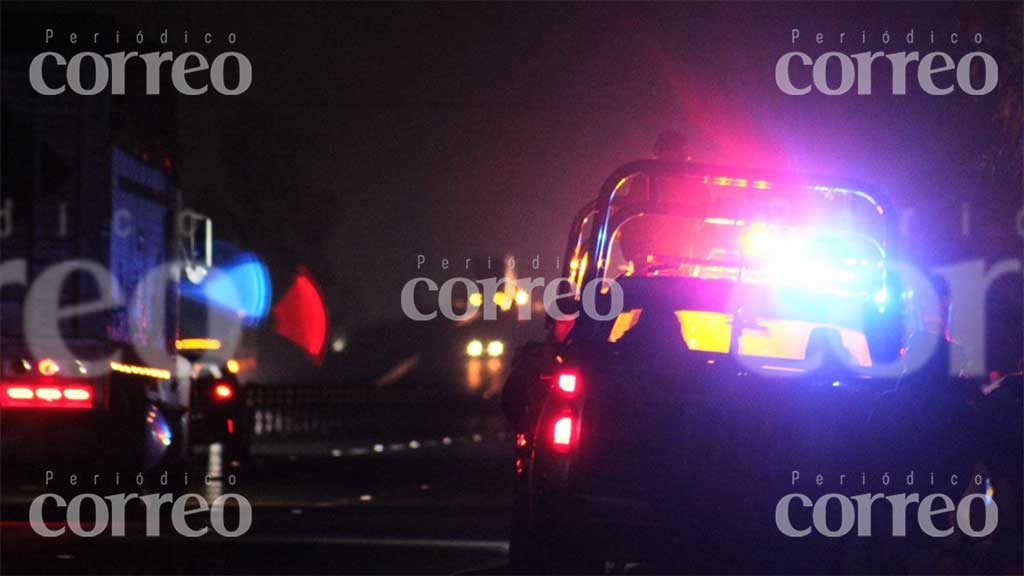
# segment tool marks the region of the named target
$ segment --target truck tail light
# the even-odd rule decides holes
[[[218,382],[214,388],[214,396],[217,401],[226,401],[230,399],[234,396],[234,388],[230,384],[223,382]]]
[[[92,397],[91,388],[75,387],[77,388],[65,388],[63,391],[64,398],[70,401],[91,401]]]
[[[572,414],[564,413],[555,417],[550,428],[550,438],[552,449],[557,452],[564,453],[569,451],[574,447],[577,442],[576,418]]]
[[[557,419],[553,428],[553,442],[555,445],[568,447],[571,446],[573,438],[573,426],[574,422],[572,416],[564,416]]]
[[[15,400],[31,400],[34,396],[34,392],[31,388],[23,387],[16,387],[12,386],[7,388],[6,391],[5,398],[9,398]]]
[[[52,402],[60,400],[63,396],[62,392],[59,388],[49,387],[40,387],[35,389],[35,397],[45,402]]]
[[[34,384],[3,384],[0,388],[0,407],[7,408],[45,408],[72,409],[89,409],[93,408],[94,390],[92,385],[83,383],[35,385]]]
[[[558,375],[557,384],[558,389],[564,394],[568,396],[573,396],[576,394],[578,387],[578,378],[576,374],[572,373],[562,373]]]

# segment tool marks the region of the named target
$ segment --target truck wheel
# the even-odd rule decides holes
[[[553,531],[540,527],[530,530],[514,525],[510,535],[509,558],[510,568],[517,573],[556,573],[601,574],[605,573],[605,565],[570,534],[557,534]]]
[[[133,379],[114,380],[111,392],[109,417],[105,428],[105,450],[100,464],[105,471],[117,473],[120,477],[119,490],[149,486],[160,492],[159,477],[166,468],[172,461],[177,465],[187,451],[183,447],[188,445],[188,433],[186,415],[168,411],[147,398],[144,385]],[[143,483],[139,484],[136,480],[140,472],[143,476]]]
[[[585,540],[571,524],[571,519],[552,517],[544,507],[540,506],[532,523],[528,518],[528,508],[517,504],[510,535],[509,560],[512,571],[527,573],[583,573],[592,574],[605,572],[605,563],[584,545]]]
[[[522,523],[514,520],[511,529],[509,547],[509,564],[514,573],[543,573],[543,554],[539,544]]]
[[[168,484],[164,489],[170,489],[173,493],[187,492],[189,486],[185,483],[186,475],[191,472],[192,458],[192,450],[190,434],[190,415],[186,412],[177,412],[167,418],[171,432],[172,442],[157,468],[161,474],[166,471],[169,479]]]
[[[128,382],[115,380],[111,388],[110,409],[106,423],[103,429],[105,451],[101,456],[101,466],[106,472],[119,474],[122,478],[122,482],[128,482],[130,486],[139,472],[144,472],[144,440],[146,432],[147,401],[142,390]],[[128,476],[132,476],[130,481],[123,480]]]

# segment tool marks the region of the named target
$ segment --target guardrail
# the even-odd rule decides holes
[[[245,389],[247,405],[250,409],[250,436],[253,443],[287,440],[292,441],[390,439],[402,439],[418,434],[442,435],[495,434],[506,431],[506,423],[496,399],[433,393],[426,391],[402,391],[363,388],[355,389],[320,383],[278,384],[249,384]]]

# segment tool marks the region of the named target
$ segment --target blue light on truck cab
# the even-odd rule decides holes
[[[268,272],[264,263],[251,253],[241,253],[229,263],[214,267],[201,285],[183,288],[183,294],[193,300],[197,300],[229,310],[237,311],[243,323],[248,326],[258,325],[268,314],[271,297],[271,285]]]

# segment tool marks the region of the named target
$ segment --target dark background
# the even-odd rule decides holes
[[[239,491],[253,500],[259,518],[252,534],[241,540],[145,538],[135,517],[130,540],[39,539],[25,522],[28,498],[3,497],[3,556],[9,572],[275,572],[405,572],[502,571],[513,490],[513,438],[498,404],[507,360],[538,323],[416,323],[402,318],[399,294],[413,277],[500,276],[502,269],[480,270],[480,259],[511,254],[522,264],[539,255],[543,268],[520,275],[555,277],[571,217],[618,164],[650,154],[657,133],[672,128],[688,136],[694,161],[843,176],[872,183],[890,195],[900,216],[913,210],[894,256],[923,268],[981,258],[989,265],[1024,254],[1014,221],[1021,209],[1022,10],[1020,3],[970,3],[407,4],[276,3],[4,4],[1,21],[5,142],[34,142],[26,120],[13,112],[43,99],[27,86],[27,63],[39,52],[200,51],[210,60],[224,51],[239,51],[253,64],[253,86],[243,95],[178,96],[166,68],[161,97],[145,95],[142,69],[130,70],[128,96],[85,98],[83,118],[110,120],[101,132],[120,147],[167,170],[192,209],[212,216],[216,239],[258,255],[269,266],[277,303],[301,265],[321,284],[331,320],[329,335],[349,336],[345,354],[329,355],[319,368],[274,332],[272,318],[256,331],[258,346],[246,351],[277,374],[244,375],[253,431],[252,458],[241,463]],[[907,95],[894,97],[886,61],[877,62],[871,96],[784,95],[775,84],[774,65],[785,52],[944,51],[957,60],[974,48],[991,54],[999,64],[999,87],[985,96],[924,94],[910,70]],[[1019,273],[994,284],[989,301],[988,366],[1005,372],[1018,367],[1022,343],[1022,285]],[[32,190],[25,167],[36,152],[4,150],[4,190]],[[973,552],[954,546],[919,571],[978,572]],[[502,360],[465,358],[469,338],[506,341]],[[201,445],[195,473],[230,470],[232,456]],[[818,570],[865,572],[831,557],[804,553],[799,560],[822,563]],[[474,386],[460,380],[480,360],[500,365]],[[932,415],[916,399],[894,418]],[[65,171],[35,203],[55,202]],[[383,386],[379,377],[403,366],[417,366]],[[916,564],[896,558],[884,566],[912,572]],[[970,207],[970,229],[962,230],[963,206]],[[478,260],[470,273],[460,269],[466,257]],[[967,40],[978,31],[985,37],[979,48]],[[65,103],[48,101],[40,118]],[[43,486],[19,487],[33,498]],[[57,34],[48,46],[43,40],[47,27]]]
[[[544,275],[553,276],[570,217],[618,163],[649,154],[656,134],[668,128],[687,134],[695,160],[838,175],[873,182],[892,197],[899,211],[914,210],[900,252],[922,267],[974,258],[1018,257],[1023,249],[1013,221],[1020,208],[1021,11],[1019,3],[945,4],[514,4],[151,4],[12,6],[31,18],[5,18],[5,44],[33,54],[44,50],[44,28],[57,32],[49,48],[62,52],[134,50],[134,34],[141,29],[151,50],[199,50],[210,58],[229,49],[244,53],[253,65],[253,86],[242,96],[173,97],[172,119],[159,121],[161,153],[173,158],[174,173],[191,206],[214,217],[216,236],[259,254],[269,265],[279,291],[299,264],[308,267],[324,288],[334,328],[400,318],[399,295],[404,282],[423,274],[441,280],[460,271],[440,269],[440,260],[512,254],[522,261],[541,254]],[[934,96],[921,92],[912,66],[906,96],[891,96],[890,72],[884,60],[875,67],[872,96],[787,96],[774,84],[774,66],[780,55],[795,49],[815,57],[826,51],[946,51],[956,60],[974,48],[988,52],[999,62],[999,85],[991,94]],[[122,123],[144,125],[169,107],[153,107],[153,97],[135,94]],[[961,231],[961,208],[970,204],[971,232]],[[73,47],[66,42],[70,31],[88,39]],[[165,28],[171,38],[166,47],[154,43]],[[967,40],[977,31],[985,38],[978,49]],[[88,48],[92,32],[101,32],[100,47]],[[110,45],[112,30],[121,30],[121,47]],[[199,43],[204,32],[214,33],[211,46]],[[428,257],[423,270],[416,270],[417,254]],[[796,45],[789,42],[792,28],[802,31]],[[904,37],[913,28],[916,42],[908,47]],[[958,45],[948,43],[953,31],[962,37]],[[838,33],[846,32],[847,46],[838,45]],[[1006,292],[1020,293],[1016,279]]]

